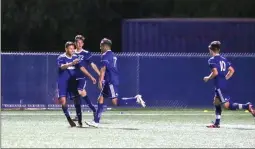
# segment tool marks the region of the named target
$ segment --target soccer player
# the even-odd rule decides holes
[[[214,41],[210,43],[209,47],[209,51],[212,56],[208,61],[209,66],[211,70],[211,74],[203,79],[206,82],[212,79],[214,80],[215,90],[215,95],[214,100],[216,120],[215,121],[212,125],[206,126],[209,128],[220,128],[220,122],[222,110],[222,105],[225,109],[230,110],[234,110],[241,109],[248,110],[252,115],[255,119],[255,110],[253,109],[253,105],[249,102],[245,104],[235,103],[231,102],[228,94],[227,85],[227,80],[229,80],[233,75],[235,70],[234,69],[230,62],[224,57],[220,55],[220,47],[221,43],[218,41]]]
[[[76,66],[79,62],[79,60],[77,56],[73,55],[74,54],[74,50],[75,44],[72,42],[66,42],[65,47],[66,52],[65,53],[60,55],[57,59],[58,71],[58,79],[57,83],[58,89],[58,96],[59,100],[62,105],[62,109],[71,127],[75,127],[76,125],[70,117],[66,101],[67,98],[73,98],[79,95],[78,94],[78,93],[75,87],[76,87],[75,70],[75,64]]]
[[[100,76],[99,77],[98,86],[101,91],[98,101],[98,107],[95,117],[94,115],[94,120],[91,122],[86,122],[87,125],[95,127],[98,127],[102,112],[103,112],[103,108],[104,98],[108,98],[112,99],[112,103],[116,106],[125,104],[129,102],[133,102],[135,101],[145,107],[145,102],[142,100],[141,95],[136,95],[135,97],[131,98],[126,98],[126,100],[125,101],[120,99],[119,101],[118,96],[119,75],[119,73],[117,67],[117,58],[113,52],[111,50],[112,43],[111,40],[105,38],[101,40],[100,47],[102,53],[101,60]]]
[[[81,64],[84,68],[83,72],[84,71],[86,71],[86,75],[79,69],[77,69],[77,73],[76,75],[78,83],[78,87],[77,88],[78,92],[81,97],[86,103],[93,112],[94,116],[96,112],[96,109],[90,100],[88,96],[85,88],[86,86],[87,78],[91,79],[94,85],[95,83],[96,85],[96,79],[86,70],[88,70],[88,66],[91,66],[95,72],[99,75],[100,75],[99,69],[97,67],[91,60],[92,56],[90,52],[83,49],[84,41],[85,40],[84,36],[80,35],[78,35],[75,37],[75,41],[76,47],[75,53],[79,58],[81,62]],[[76,121],[78,120],[78,116],[77,116],[72,120]],[[79,106],[81,105],[77,105],[75,106]]]

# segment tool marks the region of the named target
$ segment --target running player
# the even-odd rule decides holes
[[[117,67],[117,58],[113,52],[111,50],[112,43],[111,40],[105,38],[101,40],[100,47],[102,53],[101,60],[101,64],[100,75],[98,83],[98,86],[101,91],[98,101],[98,107],[95,117],[94,115],[94,120],[91,122],[86,122],[87,125],[95,127],[98,127],[102,112],[103,112],[103,108],[104,98],[108,98],[112,99],[112,103],[116,106],[125,104],[130,101],[131,102],[136,102],[140,104],[144,107],[145,107],[145,103],[142,99],[140,94],[132,98],[126,98],[126,100],[118,99],[118,93],[119,77],[119,73]]]
[[[96,109],[90,100],[88,96],[85,87],[86,89],[87,80],[88,78],[92,80],[93,84],[96,84],[96,79],[87,71],[89,66],[91,66],[95,72],[99,75],[100,75],[99,69],[97,67],[92,61],[92,56],[90,52],[83,49],[84,41],[85,40],[84,36],[80,35],[78,35],[75,37],[75,41],[76,47],[75,53],[79,58],[81,62],[81,65],[84,67],[84,71],[86,71],[86,75],[78,69],[77,68],[77,73],[76,75],[78,83],[78,87],[77,88],[78,92],[81,97],[86,103],[91,110],[92,110],[94,115],[95,115],[96,111]],[[78,121],[78,116],[77,116],[72,120],[77,121]]]
[[[241,109],[248,110],[253,116],[255,119],[255,110],[253,109],[253,105],[249,102],[245,104],[234,103],[230,101],[230,98],[228,94],[227,85],[227,80],[228,80],[232,77],[234,73],[234,69],[230,62],[224,57],[220,55],[220,47],[221,43],[218,41],[214,41],[210,43],[209,47],[209,51],[212,56],[208,61],[209,66],[211,70],[211,74],[208,76],[204,77],[204,81],[206,82],[212,79],[214,80],[215,90],[215,95],[214,100],[216,120],[215,121],[212,125],[206,126],[209,128],[220,128],[220,122],[222,110],[222,105],[225,109],[230,110],[234,110]]]

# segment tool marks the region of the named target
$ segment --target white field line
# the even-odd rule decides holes
[[[174,114],[168,113],[163,114],[165,113],[159,114],[161,113],[122,113],[124,114],[118,113],[120,114],[114,113],[103,113],[104,116],[207,116],[214,115],[214,113],[192,113],[185,114],[178,113]],[[18,113],[1,113],[2,116],[61,116],[64,114],[60,112],[61,113],[22,113],[24,114]],[[232,114],[221,114],[224,116],[248,116],[249,114],[234,113]],[[84,113],[81,115],[92,115],[92,113]],[[73,112],[71,115],[75,115]]]

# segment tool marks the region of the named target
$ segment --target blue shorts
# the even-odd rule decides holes
[[[71,79],[68,81],[58,82],[58,98],[60,99],[62,97],[66,97],[68,99],[72,99],[78,96],[79,96],[77,89],[77,80],[75,79]]]
[[[104,97],[104,98],[108,98],[113,99],[118,97],[118,87],[116,85],[110,84],[103,84],[103,88],[100,95]]]
[[[217,89],[215,89],[215,97],[219,98],[222,103],[225,103],[229,101],[230,100],[230,96],[226,93],[228,92],[219,88]]]
[[[78,79],[77,82],[77,90],[85,90],[87,82],[87,79],[83,78],[85,79]]]

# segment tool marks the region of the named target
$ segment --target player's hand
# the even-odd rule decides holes
[[[204,82],[208,82],[210,78],[211,77],[207,76],[203,78]]]
[[[96,84],[97,81],[96,80],[94,77],[91,77],[91,82],[92,80],[93,84]]]
[[[79,60],[80,59],[75,59],[72,63],[72,65],[74,65],[78,64]]]

